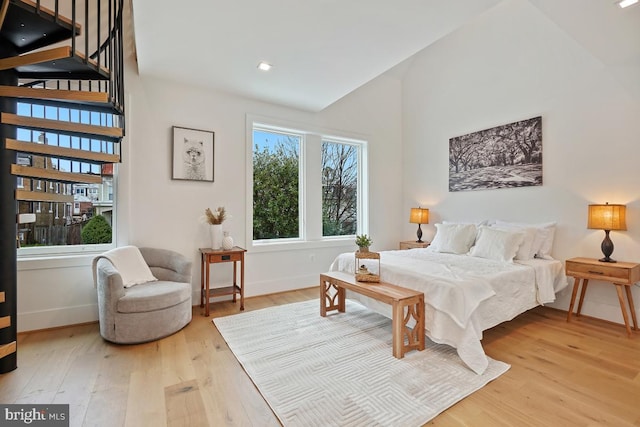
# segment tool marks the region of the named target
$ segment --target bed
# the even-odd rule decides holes
[[[425,321],[426,335],[435,342],[454,346],[463,363],[480,375],[489,364],[481,344],[483,331],[509,320],[536,306],[554,301],[556,293],[568,285],[562,262],[552,259],[549,254],[542,251],[540,230],[527,225],[510,227],[458,224],[436,224],[437,233],[429,248],[380,252],[379,274],[382,281],[421,291],[425,293]],[[356,266],[354,252],[340,254],[330,266],[330,270],[354,273]],[[387,305],[355,293],[348,293],[348,297],[390,318],[392,313]],[[378,263],[370,263],[367,268],[376,274]],[[464,240],[459,233],[464,229]]]

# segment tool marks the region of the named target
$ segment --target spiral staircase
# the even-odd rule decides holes
[[[17,368],[16,320],[17,314],[17,285],[16,238],[18,214],[35,203],[63,203],[73,200],[73,193],[67,190],[74,183],[102,183],[101,171],[111,169],[103,166],[120,161],[120,144],[124,134],[123,0],[0,0],[0,253],[0,374]],[[46,111],[79,111],[99,114],[98,123],[70,117],[38,117],[20,113],[18,105],[36,106]],[[60,160],[91,165],[73,170],[62,170]],[[76,143],[63,144],[58,141],[80,141]],[[52,136],[53,143],[49,143],[47,136]],[[31,135],[25,139],[17,135]]]

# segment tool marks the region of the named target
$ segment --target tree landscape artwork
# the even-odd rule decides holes
[[[541,117],[536,117],[452,138],[449,141],[449,192],[489,189],[494,189],[533,186],[542,186],[542,138]]]

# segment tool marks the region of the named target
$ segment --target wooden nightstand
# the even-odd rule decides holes
[[[640,280],[640,263],[622,262],[611,263],[601,262],[596,259],[584,258],[573,258],[566,261],[566,275],[575,278],[567,319],[568,323],[571,319],[574,305],[580,283],[582,280],[582,288],[578,305],[576,316],[580,315],[584,298],[589,280],[592,279],[610,283],[615,285],[624,321],[629,338],[631,335],[631,330],[623,296],[623,286],[625,289],[626,295],[633,323],[633,329],[638,331],[638,327],[631,289],[631,286]]]
[[[399,244],[399,249],[402,250],[417,248],[424,248],[428,247],[430,243],[428,242],[420,242],[420,243],[416,241],[401,241]]]

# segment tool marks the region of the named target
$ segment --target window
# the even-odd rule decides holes
[[[358,204],[358,184],[359,166],[358,157],[359,145],[344,143],[336,141],[324,140],[322,145],[322,214],[323,236],[332,236],[353,235],[357,234]]]
[[[252,118],[247,119],[247,138],[250,148],[248,189],[251,199],[247,205],[252,210],[247,214],[252,220],[250,233],[253,248],[278,248],[282,245],[344,244],[345,239],[351,240],[354,235],[367,232],[366,191],[366,141],[349,137],[332,135],[319,130],[288,126]]]
[[[19,213],[36,213],[35,223],[19,224],[20,248],[17,255],[25,255],[78,252],[90,249],[103,250],[112,245],[113,213],[113,165],[109,167],[110,174],[103,173],[104,165],[94,161],[86,160],[84,153],[89,152],[104,155],[118,155],[120,143],[95,139],[85,136],[75,136],[49,131],[18,128],[16,134],[18,142],[48,145],[53,153],[62,153],[69,149],[82,150],[79,157],[34,154],[21,152],[16,153],[16,165],[36,168],[47,178],[18,177],[17,207]],[[113,127],[118,122],[117,116],[110,113],[90,111],[74,108],[48,106],[25,102],[17,102],[17,115],[78,123]],[[109,223],[108,240],[105,233],[89,233],[85,240],[83,230],[90,219],[96,215],[103,215]],[[79,174],[83,177],[93,177],[86,183],[69,183],[55,178],[59,172]],[[101,236],[97,241],[90,234]]]
[[[300,149],[303,139],[302,135],[256,127],[253,131],[253,240],[288,239],[299,239],[301,230],[300,187]]]

